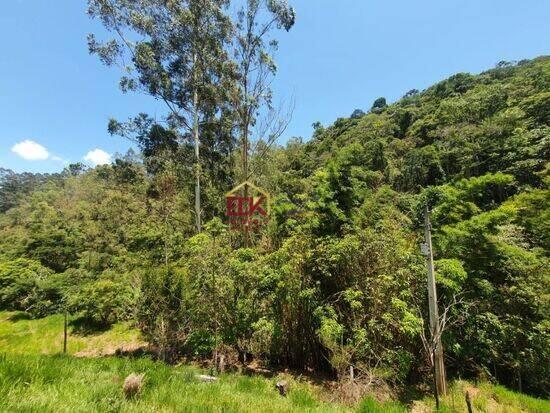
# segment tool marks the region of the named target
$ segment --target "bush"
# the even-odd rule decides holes
[[[137,319],[141,330],[145,338],[159,350],[159,354],[162,359],[168,360],[175,356],[183,348],[187,335],[184,326],[184,321],[190,315],[186,313],[186,298],[184,292],[184,282],[185,274],[171,268],[159,267],[146,269],[143,273],[140,296],[138,304]],[[201,339],[197,340],[202,343]]]
[[[34,315],[44,315],[50,305],[41,301],[42,297],[40,293],[40,288],[48,285],[48,278],[52,272],[36,261],[23,258],[19,258],[11,261],[0,262],[0,309],[13,311],[15,310],[26,311]]]
[[[68,307],[70,312],[75,313],[90,323],[106,326],[121,320],[127,319],[131,311],[133,301],[133,292],[130,286],[123,283],[105,279],[95,281],[85,285],[75,293],[68,297]]]

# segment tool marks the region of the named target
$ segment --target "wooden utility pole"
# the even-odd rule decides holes
[[[425,244],[425,253],[428,271],[428,290],[429,312],[430,329],[432,344],[434,347],[433,356],[436,397],[446,394],[446,379],[443,352],[441,341],[441,336],[437,300],[437,295],[433,260],[433,256],[431,234],[431,226],[428,207],[425,206],[424,214]]]

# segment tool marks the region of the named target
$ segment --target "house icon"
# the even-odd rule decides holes
[[[244,217],[246,216],[250,217],[256,215],[261,216],[265,216],[269,215],[271,207],[271,200],[268,192],[248,181],[245,181],[235,187],[230,191],[225,194],[226,204],[226,214],[233,217],[238,216]]]

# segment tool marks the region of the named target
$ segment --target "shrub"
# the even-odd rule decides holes
[[[183,322],[190,315],[186,313],[186,297],[184,293],[184,282],[185,274],[170,268],[163,267],[155,268],[151,267],[144,271],[142,279],[140,296],[138,304],[137,317],[140,328],[146,339],[158,349],[162,359],[167,360],[176,355],[182,348],[187,337]]]
[[[85,285],[80,289],[68,298],[68,307],[71,312],[76,313],[87,321],[95,324],[104,325],[109,325],[127,318],[130,312],[133,301],[133,292],[130,286],[123,283],[110,280],[102,279]]]
[[[23,258],[19,258],[11,261],[0,262],[0,309],[5,310],[16,310],[27,311],[36,315],[42,315],[45,306],[40,299],[41,294],[39,292],[40,286],[46,286],[48,278],[52,272],[36,261]]]

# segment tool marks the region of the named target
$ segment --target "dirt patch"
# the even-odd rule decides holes
[[[473,398],[477,396],[481,391],[479,388],[471,386],[465,386],[464,388],[464,392],[468,392],[469,393],[471,398]]]
[[[119,346],[108,346],[104,348],[100,349],[86,349],[78,352],[73,355],[76,357],[92,357],[117,356],[121,356],[134,355],[143,353],[147,350],[147,346],[145,343],[138,342],[134,343],[126,343]]]
[[[256,362],[258,361],[254,361],[246,365],[244,369],[244,373],[248,375],[260,375],[269,378],[274,376],[276,374],[273,370],[266,368],[260,363]]]
[[[487,413],[504,413],[509,411],[507,407],[499,404],[494,398],[489,398],[487,401]],[[516,410],[518,411],[522,411],[523,413],[523,410]]]
[[[423,401],[415,400],[412,405],[411,408],[410,412],[413,413],[431,413],[432,409],[425,403]]]

